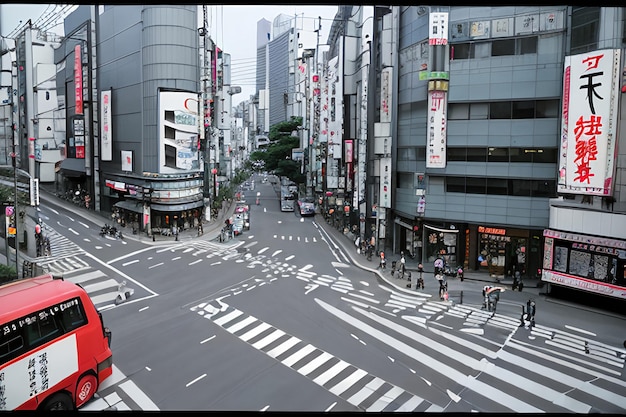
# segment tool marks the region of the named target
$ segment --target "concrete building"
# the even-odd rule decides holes
[[[610,88],[598,102],[608,106],[604,117],[610,121],[596,168],[600,185],[576,186],[572,162],[565,157],[579,144],[573,138],[574,125],[570,126],[569,140],[563,119],[564,92],[574,94],[574,88],[564,90],[564,69],[570,57],[583,53],[608,53],[605,84],[616,86],[624,81],[615,77],[623,70],[624,26],[623,8],[550,6],[464,7],[411,7],[392,7],[386,18],[391,19],[393,54],[398,60],[389,63],[393,69],[390,131],[393,144],[391,153],[392,211],[387,223],[388,245],[394,252],[409,251],[427,264],[440,256],[453,266],[461,264],[468,268],[502,276],[514,267],[533,273],[539,269],[549,270],[544,248],[556,246],[559,240],[584,241],[602,241],[608,251],[623,251],[626,246],[624,155],[616,141],[623,142],[622,100]],[[562,274],[552,274],[553,283],[563,279],[565,272],[577,274],[561,264]],[[624,254],[608,259],[616,262],[615,269],[623,269]],[[568,170],[557,176],[566,161]],[[385,66],[380,60],[376,64],[381,72]]]
[[[200,104],[200,66],[197,6],[138,6],[82,6],[66,19],[66,41],[57,52],[58,88],[66,97],[67,136],[69,153],[61,169],[87,172],[87,190],[97,199],[95,209],[106,212],[117,212],[117,219],[149,233],[158,229],[194,227],[204,208],[203,188],[204,160],[197,146],[203,131]],[[81,67],[86,61],[77,55],[79,45],[88,50],[86,79],[80,80],[75,75],[75,61]],[[87,83],[86,93],[77,98],[75,91],[80,88],[79,82]],[[84,130],[85,150],[79,149],[79,138]]]

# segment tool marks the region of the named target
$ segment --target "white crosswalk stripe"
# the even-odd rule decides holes
[[[78,256],[70,256],[60,259],[53,257],[39,258],[35,261],[45,270],[51,273],[58,274],[63,274],[90,268],[90,265],[84,260]]]
[[[388,382],[374,376],[314,346],[271,326],[271,325],[232,307],[228,307],[223,312],[223,301],[222,308],[205,303],[192,307],[191,311],[201,314],[229,332],[304,376],[316,374],[321,368],[325,371],[311,380],[323,387],[350,367],[349,376],[342,378],[326,389],[357,407],[373,411],[393,411],[396,407],[408,411],[425,410],[429,405],[422,398]],[[360,384],[359,392],[348,397],[342,394]],[[405,394],[405,400],[399,405],[393,401]],[[302,362],[307,357],[306,363]]]
[[[88,271],[73,272],[64,276],[65,279],[80,285],[86,290],[95,306],[97,308],[114,303],[118,295],[119,284],[115,279],[109,278],[106,274],[99,270],[92,270]]]

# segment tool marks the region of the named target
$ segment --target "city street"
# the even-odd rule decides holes
[[[65,271],[66,278],[85,285],[113,332],[114,375],[84,409],[157,410],[327,411],[565,412],[620,412],[626,409],[626,399],[620,393],[626,385],[624,375],[623,316],[578,308],[575,304],[553,301],[532,287],[521,292],[504,290],[495,315],[481,308],[483,281],[449,279],[450,301],[441,301],[436,296],[437,282],[427,273],[423,292],[407,289],[406,282],[377,271],[376,264],[357,254],[348,239],[317,217],[301,218],[297,213],[281,212],[271,184],[257,183],[254,192],[262,192],[261,205],[251,205],[251,230],[221,244],[211,237],[151,242],[143,238],[107,239],[98,235],[99,225],[77,214],[68,228],[66,211],[53,206],[41,208],[47,226],[67,230],[63,238],[57,236],[50,267]],[[537,301],[536,327],[520,326],[521,308],[530,297]],[[129,300],[116,306],[114,300],[122,280],[135,291]]]

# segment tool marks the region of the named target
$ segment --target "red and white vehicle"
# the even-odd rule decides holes
[[[87,292],[77,284],[47,274],[37,277],[19,280],[0,285],[0,410],[70,410],[80,407],[92,398],[101,383],[112,374],[111,332],[104,326],[101,314],[96,309]]]

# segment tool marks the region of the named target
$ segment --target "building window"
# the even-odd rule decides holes
[[[498,178],[487,178],[487,194],[494,195],[508,195],[508,189],[507,185],[508,181],[506,179]]]
[[[535,104],[535,118],[555,118],[560,116],[560,100],[537,100]]]
[[[466,177],[466,193],[471,194],[486,194],[486,178]]]
[[[414,187],[414,173],[410,173],[398,172],[397,175],[397,188],[413,189]]]
[[[491,56],[502,56],[515,55],[515,39],[505,39],[503,40],[497,40],[492,42]]]
[[[448,120],[469,120],[469,107],[470,107],[469,103],[450,103],[448,106]]]
[[[597,49],[600,15],[601,7],[583,7],[577,6],[572,8],[571,41],[571,55],[587,52]]]
[[[487,150],[486,148],[473,148],[469,147],[471,148],[467,148],[467,161],[470,162],[486,162]]]
[[[537,53],[538,36],[534,36],[532,37],[518,38],[519,55],[529,54],[533,54]]]
[[[533,119],[535,111],[535,105],[534,101],[512,101],[512,119]]]
[[[489,103],[470,103],[470,120],[484,120],[488,119],[489,111]]]
[[[453,44],[451,50],[452,55],[451,59],[469,59],[474,57],[473,48],[474,43],[460,43],[458,44]]]
[[[488,151],[488,162],[509,162],[509,149],[507,148],[489,148]]]
[[[489,113],[490,119],[511,119],[511,102],[490,102],[490,109]]]
[[[398,152],[397,157],[398,161],[412,161],[416,160],[416,148],[412,147],[408,148],[404,148],[398,147]]]
[[[445,181],[446,185],[446,192],[452,192],[465,193],[465,178],[463,177],[446,177]]]
[[[448,161],[458,161],[465,162],[466,160],[466,148],[464,147],[460,148],[454,147],[448,147],[446,151],[446,157]]]

